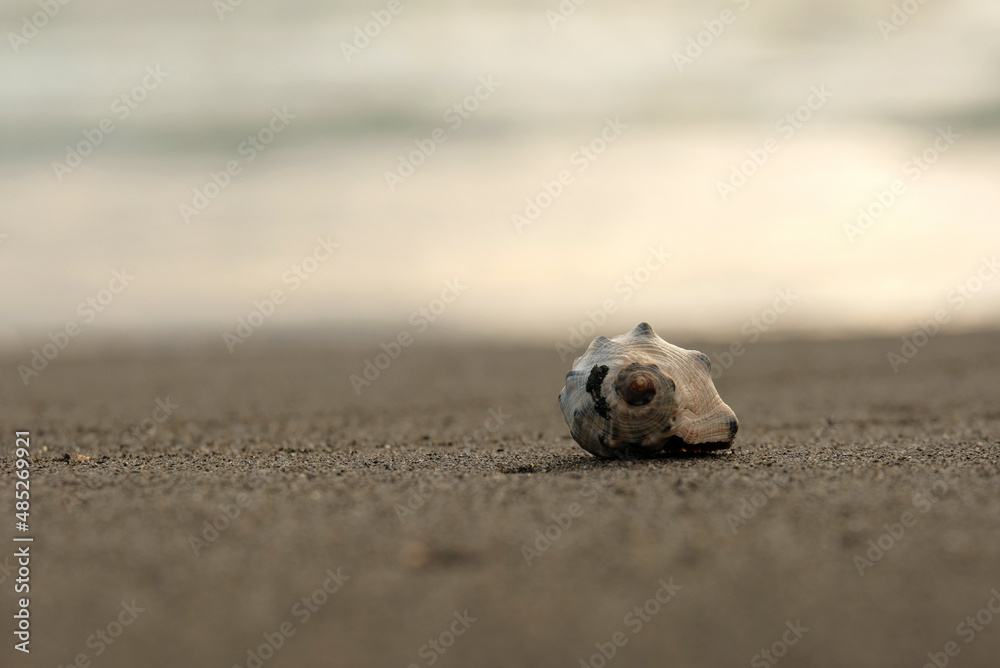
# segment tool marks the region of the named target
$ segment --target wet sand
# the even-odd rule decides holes
[[[757,343],[716,382],[742,423],[734,449],[709,456],[622,462],[598,461],[571,441],[555,399],[568,367],[551,348],[413,345],[358,396],[349,381],[378,350],[249,343],[230,356],[221,345],[153,354],[123,350],[98,356],[58,359],[25,390],[11,365],[0,381],[5,445],[0,491],[9,509],[14,485],[12,450],[15,430],[30,430],[36,459],[32,477],[31,659],[13,652],[13,559],[2,563],[3,665],[182,666],[768,666],[921,666],[950,649],[952,666],[995,666],[1000,646],[1000,576],[1000,334],[936,338],[896,375],[886,360],[899,340]],[[677,341],[714,354],[725,346]]]

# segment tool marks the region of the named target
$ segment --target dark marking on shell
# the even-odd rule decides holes
[[[592,396],[595,406],[595,410],[603,419],[610,419],[610,412],[608,403],[601,393],[602,384],[609,371],[608,365],[596,365],[592,368],[588,378],[585,390]]]
[[[696,359],[704,365],[710,373],[712,369],[712,364],[710,359],[705,353],[697,352],[696,355]]]

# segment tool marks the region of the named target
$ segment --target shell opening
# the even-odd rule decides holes
[[[636,363],[628,366],[619,373],[615,382],[615,390],[622,399],[631,406],[643,406],[651,403],[658,391],[658,381],[648,367]]]

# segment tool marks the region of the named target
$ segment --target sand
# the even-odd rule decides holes
[[[13,494],[13,432],[30,429],[35,459],[32,475],[31,660],[13,651],[14,576],[2,571],[3,665],[184,666],[767,666],[921,666],[935,658],[962,666],[996,666],[1000,648],[1000,576],[1000,336],[984,334],[934,339],[897,374],[886,361],[899,340],[755,343],[716,382],[741,421],[734,449],[709,456],[626,462],[600,462],[572,442],[555,400],[568,367],[551,348],[414,344],[358,396],[348,380],[378,349],[339,350],[315,345],[247,345],[230,356],[221,345],[151,354],[132,350],[56,359],[26,390],[12,369],[0,381],[5,446],[0,489],[7,509]],[[716,354],[725,346],[705,344],[698,348]]]

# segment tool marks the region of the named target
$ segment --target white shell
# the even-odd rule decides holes
[[[614,458],[657,455],[663,452],[716,450],[730,447],[738,430],[738,422],[734,412],[718,395],[711,376],[711,361],[703,353],[683,349],[663,341],[647,323],[640,323],[631,332],[611,338],[597,337],[582,356],[576,359],[559,396],[559,402],[574,440],[586,450],[599,457]]]

